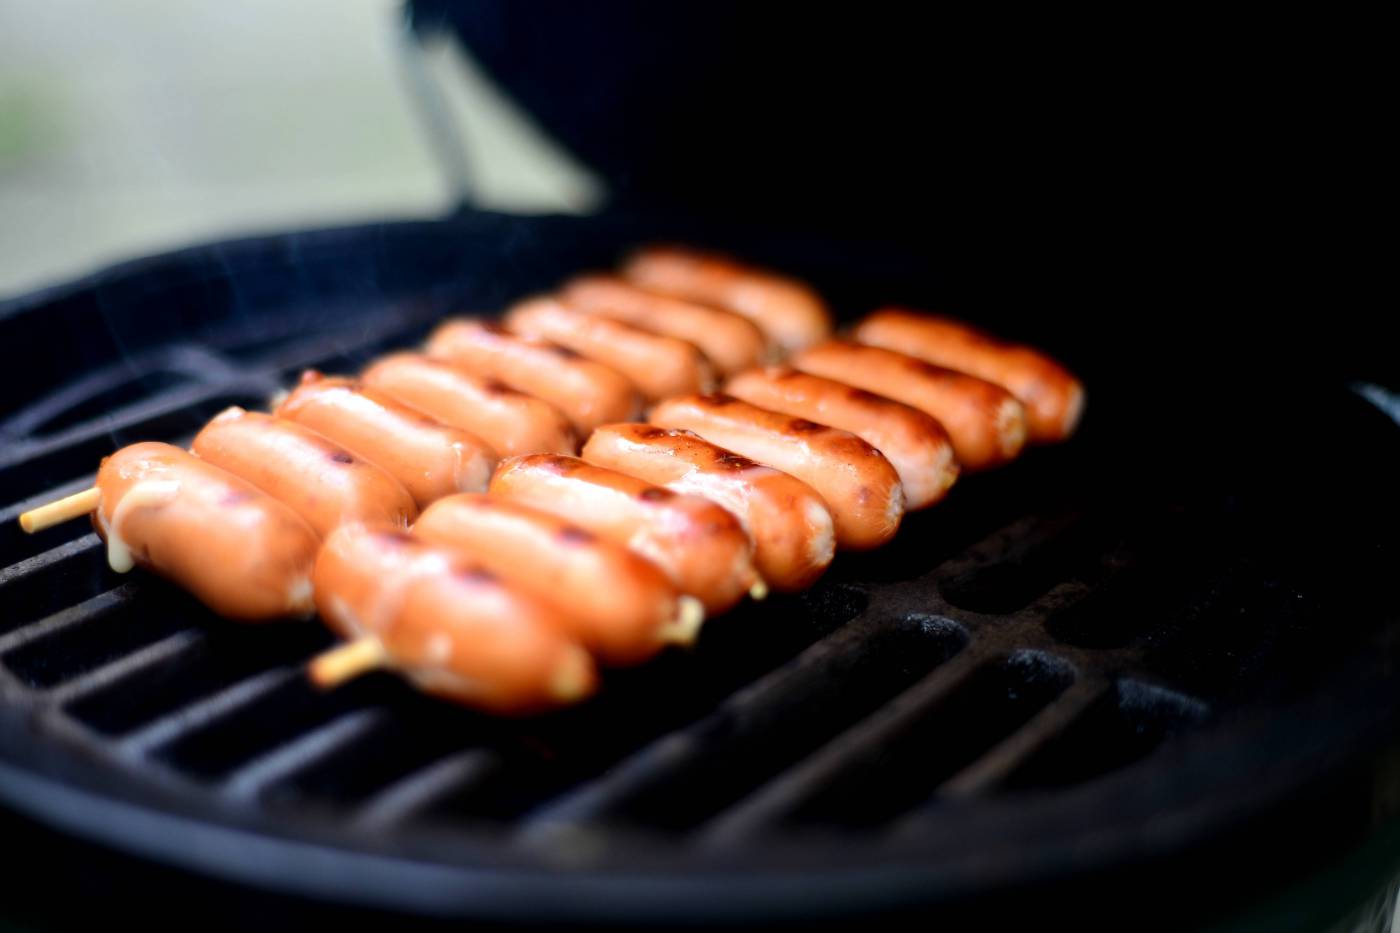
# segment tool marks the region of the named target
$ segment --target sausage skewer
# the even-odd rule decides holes
[[[719,504],[738,518],[754,542],[754,562],[763,579],[777,590],[793,592],[811,585],[828,567],[835,553],[834,522],[825,502],[809,485],[794,477],[717,446],[688,431],[666,429],[644,424],[604,425],[592,434],[581,453],[585,460],[682,493],[698,495]]]
[[[871,549],[889,541],[897,530],[904,513],[904,494],[897,472],[879,451],[852,433],[751,405],[726,394],[674,398],[654,408],[649,419],[656,426],[690,430],[714,444],[791,474],[818,491],[833,514],[837,546],[855,550]]]
[[[876,310],[856,325],[852,337],[861,343],[898,351],[942,367],[958,370],[1001,385],[1011,391],[1025,406],[1030,439],[1039,442],[1063,441],[1073,433],[1082,412],[1084,397],[1083,385],[1068,370],[1047,355],[1031,347],[1004,342],[968,324],[945,317],[893,308]]]

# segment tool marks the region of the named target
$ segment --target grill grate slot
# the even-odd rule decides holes
[[[272,667],[297,664],[331,643],[331,636],[319,626],[293,624],[253,628],[226,626],[212,623],[198,643],[180,656],[179,663],[142,669],[134,675],[74,698],[67,708],[68,713],[88,727],[107,735],[122,735],[222,691]]]
[[[108,569],[104,550],[96,534],[90,534],[0,571],[0,605],[4,605],[4,614],[0,618],[0,636],[61,611],[116,586],[121,577]]]
[[[874,754],[850,760],[832,780],[787,814],[785,821],[791,824],[834,826],[852,828],[882,825],[927,798],[931,790],[969,766],[1001,739],[1012,734],[1062,693],[1073,681],[1074,671],[1061,660],[1036,652],[1025,651],[982,667],[936,705],[929,708],[888,741],[882,743]]]
[[[41,637],[31,639],[3,655],[4,664],[30,687],[47,688],[72,680],[120,659],[148,645],[189,629],[192,620],[200,617],[197,605],[186,596],[148,579],[141,585],[126,585],[59,614],[66,623],[71,616],[72,622],[54,628]]]

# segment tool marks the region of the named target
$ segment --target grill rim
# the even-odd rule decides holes
[[[845,884],[833,876],[831,885],[820,885],[814,892],[813,881],[819,875],[811,869],[802,875],[795,897],[792,892],[775,892],[760,886],[767,882],[760,881],[751,886],[751,872],[747,870],[736,885],[733,876],[708,875],[702,878],[681,879],[681,885],[689,891],[686,902],[696,910],[715,912],[716,919],[725,919],[732,907],[733,917],[744,917],[755,911],[780,914],[788,910],[797,910],[804,916],[817,909],[823,912],[866,909],[872,907],[887,907],[901,896],[901,892],[919,903],[927,901],[934,882],[939,882],[941,878],[929,876],[933,869],[927,864],[906,865],[903,869],[896,863],[886,862],[869,871],[844,872],[840,877],[855,880]],[[538,885],[524,890],[519,901],[495,900],[490,889],[468,903],[451,900],[452,912],[474,916],[491,915],[504,919],[519,918],[522,900],[529,912],[538,913],[541,908],[555,909],[561,907],[554,899],[561,876],[586,885],[624,883],[611,895],[619,906],[618,920],[652,916],[659,919],[674,917],[675,902],[652,891],[642,892],[630,900],[631,887],[638,884],[637,877],[621,875],[582,875],[574,867],[572,874],[559,872],[559,864],[543,863],[528,868],[520,868],[518,880],[522,885]],[[1324,771],[1335,770],[1318,767],[1319,762],[1332,759],[1320,755],[1305,760],[1312,768],[1290,770],[1289,786],[1267,796],[1258,793],[1258,785],[1249,785],[1241,799],[1250,805],[1247,809],[1236,801],[1224,815],[1232,818],[1227,821],[1205,822],[1200,835],[1218,834],[1245,812],[1253,812],[1278,804],[1286,789],[1296,789],[1311,780],[1322,779]],[[1378,715],[1383,712],[1385,724],[1393,724],[1397,714],[1395,698],[1383,689],[1388,682],[1372,678],[1366,682],[1375,689],[1373,693],[1363,696],[1364,700],[1386,699],[1385,704],[1363,703],[1358,705],[1373,714],[1367,721],[1367,729],[1344,734],[1367,736],[1367,741],[1356,743],[1370,750],[1374,750],[1369,738],[1383,732]],[[1078,795],[1085,787],[1094,788],[1091,804],[1095,811],[1103,805],[1100,796],[1106,787],[1123,785],[1148,769],[1148,764],[1143,761],[1087,783],[1074,791]],[[10,724],[0,718],[0,766],[4,768],[4,760],[22,760],[25,723],[21,723],[15,733],[21,737],[18,745],[12,745],[8,733]],[[1205,737],[1189,735],[1178,739],[1149,759],[1155,768],[1163,767],[1162,754],[1182,755]],[[585,903],[568,902],[577,914],[561,913],[561,918],[598,919],[596,909],[602,904],[606,906],[606,898],[588,897]],[[229,814],[221,812],[213,819],[200,815],[196,817],[215,824],[204,828],[223,832],[246,832],[250,829],[232,820]],[[967,819],[974,819],[1001,808],[1001,802],[990,803],[975,801],[966,804]],[[158,270],[168,256],[142,260],[129,264],[130,271]],[[174,799],[155,792],[155,788],[145,788],[153,794],[153,806],[180,809]],[[1333,724],[1357,727],[1352,710],[1342,706]],[[317,860],[336,855],[347,855],[342,850],[313,845],[312,852]],[[500,885],[501,871],[514,871],[518,869],[477,869],[487,873],[488,888]],[[420,911],[424,905],[414,895],[405,903],[392,899],[385,903]],[[22,301],[7,304],[0,301],[0,324],[12,310],[20,309],[27,302]],[[251,829],[264,837],[278,837],[278,826],[256,825]],[[364,891],[337,889],[336,898],[349,901]],[[1067,861],[1054,866],[1040,865],[1042,870],[1052,868],[1064,875],[1070,867]],[[1208,735],[1220,736],[1225,734],[1225,722],[1214,725]],[[394,860],[421,863],[420,859],[401,854],[387,856]],[[283,875],[262,882],[270,887],[289,882]],[[176,856],[163,862],[180,867],[189,860]],[[0,790],[6,798],[10,798],[9,782],[0,780]],[[1263,720],[1281,716],[1277,707],[1260,716]],[[197,254],[206,247],[194,247],[172,255]],[[1129,848],[1119,854],[1141,857],[1142,852]],[[1336,741],[1327,746],[1339,754],[1342,750]],[[441,227],[430,223],[414,226],[433,227],[439,231],[436,235],[441,236]],[[653,886],[659,883],[656,878],[646,878],[643,883]],[[343,228],[333,232],[343,234],[362,228]],[[451,881],[455,890],[461,891],[460,878]],[[131,812],[139,816],[143,814],[144,803]],[[839,844],[830,850],[840,855],[845,850]],[[832,894],[830,903],[821,899],[838,890],[842,892],[839,896]],[[74,762],[81,768],[83,761],[82,756],[75,756]],[[920,854],[911,850],[907,857],[915,860]],[[45,292],[60,292],[65,286],[57,286]],[[1213,812],[1209,805],[1201,808],[1202,814]],[[297,878],[293,890],[308,879]],[[1176,839],[1174,844],[1185,845],[1190,840]],[[61,792],[66,787],[61,780],[56,786]],[[1239,736],[1250,735],[1247,729],[1240,729]],[[958,893],[965,893],[970,889],[965,884]],[[1023,863],[1014,861],[1010,865],[1024,867]],[[1068,794],[1060,791],[1062,799],[1068,799]],[[126,265],[110,272],[127,270]],[[306,844],[294,839],[289,844]],[[180,819],[192,819],[196,816],[181,816]],[[391,898],[400,892],[390,891]],[[22,771],[18,771],[20,778],[26,777]],[[304,830],[315,832],[309,825]],[[154,816],[166,815],[156,811]],[[744,900],[740,894],[753,899]],[[1017,878],[1024,879],[1024,871]],[[80,290],[75,285],[73,294]],[[453,844],[461,845],[458,838]],[[1018,820],[1005,820],[1014,824]],[[1387,658],[1395,652],[1388,651]],[[6,713],[11,712],[7,703]],[[647,915],[646,910],[656,911]],[[99,795],[97,803],[103,802]],[[1120,845],[1126,840],[1118,839]]]

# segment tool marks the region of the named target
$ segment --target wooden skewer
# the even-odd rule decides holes
[[[318,687],[328,690],[368,672],[387,666],[389,659],[379,640],[366,637],[354,640],[326,651],[312,659],[308,665],[308,677]]]
[[[92,487],[23,513],[19,517],[19,522],[25,533],[34,533],[92,512],[99,506],[101,494],[97,487]]]
[[[749,596],[756,601],[764,600],[769,595],[769,588],[765,581],[760,578],[749,588]]]
[[[682,596],[679,601],[677,617],[659,630],[660,641],[664,644],[689,645],[695,641],[704,619],[703,604],[696,598],[689,596]]]

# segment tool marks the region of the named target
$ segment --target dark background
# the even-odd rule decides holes
[[[1218,11],[1165,10],[1154,14],[985,11],[891,3],[817,4],[488,2],[465,4],[419,0],[411,5],[419,29],[454,28],[484,67],[548,129],[610,181],[616,209],[662,210],[899,243],[922,253],[953,311],[1016,319],[1020,335],[1059,348],[1119,341],[1125,358],[1198,367],[1249,382],[1294,378],[1298,370],[1394,381],[1392,354],[1375,336],[1393,311],[1393,295],[1379,300],[1366,276],[1378,263],[1385,218],[1373,172],[1384,158],[1381,58],[1370,47],[1373,24],[1282,14],[1228,16]]]

